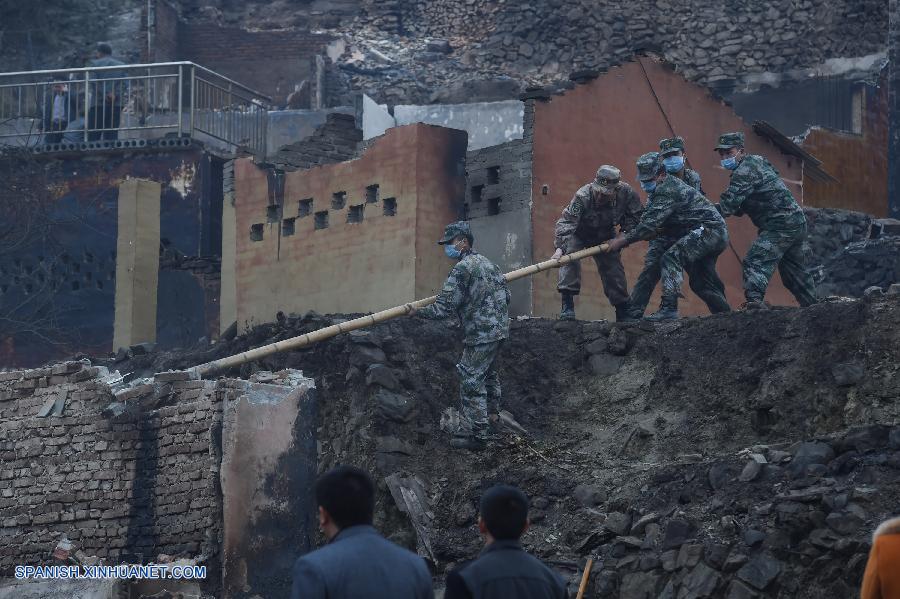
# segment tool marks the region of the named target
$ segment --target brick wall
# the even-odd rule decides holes
[[[889,0],[889,30],[888,43],[889,65],[889,92],[888,105],[889,123],[888,156],[889,164],[894,167],[888,170],[888,215],[895,218],[900,218],[900,172],[896,166],[900,159],[900,0]]]
[[[14,565],[49,563],[49,553],[64,535],[88,556],[95,555],[111,563],[135,560],[151,561],[159,554],[215,555],[221,508],[218,498],[217,459],[210,436],[221,418],[215,381],[162,380],[114,395],[101,379],[106,370],[76,361],[46,368],[0,374],[0,575],[9,575]],[[173,404],[113,419],[102,416],[103,409],[116,399],[135,405],[153,402]],[[61,416],[37,417],[46,403],[65,401]]]
[[[243,328],[250,322],[271,322],[278,311],[302,313],[311,310],[328,313],[374,311],[414,299],[421,280],[430,291],[446,276],[447,265],[433,246],[444,225],[455,217],[463,192],[465,133],[422,124],[391,129],[356,160],[285,173],[283,201],[272,206],[267,173],[246,159],[235,161],[237,263],[236,267],[238,325]],[[333,201],[338,193],[344,194],[342,203]]]
[[[527,208],[531,200],[531,189],[532,149],[530,141],[522,139],[468,152],[466,158],[467,183],[466,188],[466,211],[469,218],[477,218],[494,214]]]
[[[151,2],[142,4],[140,32],[142,37],[140,48],[142,62],[146,63],[175,61],[180,59],[178,55],[178,15],[174,7],[164,0],[151,0]],[[150,9],[148,20],[148,4]]]
[[[643,66],[634,62],[613,69],[596,79],[543,102],[530,100],[534,105],[534,165],[532,189],[533,208],[534,260],[547,259],[554,251],[554,224],[579,187],[592,180],[600,164],[613,164],[622,170],[622,179],[636,188],[642,202],[646,204],[646,196],[636,185],[635,159],[643,153],[658,148],[658,140],[672,135],[668,123],[685,139],[689,164],[700,173],[706,195],[715,202],[728,185],[728,174],[718,164],[718,158],[712,149],[719,133],[730,131],[745,131],[748,152],[763,155],[773,163],[798,200],[802,200],[801,169],[795,158],[781,154],[776,147],[758,135],[726,105],[711,96],[708,90],[685,80],[655,60],[643,58]],[[583,262],[582,293],[576,301],[576,311],[582,318],[611,318],[614,312],[603,294],[599,278],[593,263]],[[556,290],[557,272],[549,271],[533,276],[535,316],[554,316],[559,312],[559,295]],[[726,287],[726,293],[732,306],[738,306],[743,300],[741,265],[730,248],[718,258],[717,269]],[[731,242],[737,253],[743,256],[758,233],[747,217],[727,219]],[[641,242],[624,250],[622,256],[630,288],[642,268],[647,243]],[[708,314],[707,307],[684,284],[680,310],[686,314]],[[776,276],[769,288],[768,300],[775,304],[794,305],[793,299]],[[651,300],[649,310],[656,310],[658,291]],[[652,83],[659,102],[650,91],[648,80]]]
[[[349,160],[357,155],[359,142],[362,142],[362,131],[357,128],[354,115],[339,113],[329,113],[326,118],[326,122],[317,128],[313,134],[299,142],[285,146],[267,160],[278,168],[286,170],[308,169],[317,166]]]
[[[299,30],[265,31],[248,31],[237,28],[226,28],[210,23],[182,23],[178,23],[178,59],[192,61],[226,76],[261,93],[271,96],[276,106],[283,106],[287,96],[304,79],[309,81],[311,94],[315,95],[315,56],[324,53],[325,46],[334,38],[329,35]]]

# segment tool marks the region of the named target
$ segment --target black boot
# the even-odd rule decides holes
[[[674,320],[678,318],[678,302],[677,297],[673,298],[669,298],[663,297],[658,311],[646,317],[646,320],[653,321],[657,321]]]
[[[575,320],[574,294],[566,292],[561,292],[562,304],[561,311],[559,317],[560,320]]]
[[[630,306],[627,301],[616,305],[614,305],[616,317],[616,322],[632,322],[638,320],[631,315]]]

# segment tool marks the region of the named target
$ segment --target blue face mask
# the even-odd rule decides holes
[[[731,157],[721,160],[720,164],[724,168],[728,170],[734,170],[737,168],[738,164],[736,157],[732,156]]]
[[[652,181],[640,181],[640,185],[643,190],[649,193],[653,192],[657,185],[656,180]]]
[[[683,169],[684,165],[684,156],[670,156],[663,159],[663,163],[665,168],[668,173],[678,173]]]
[[[460,251],[454,246],[450,244],[446,244],[444,247],[445,254],[452,259],[459,259],[462,255]]]

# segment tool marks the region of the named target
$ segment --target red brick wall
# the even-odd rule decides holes
[[[888,216],[887,188],[888,168],[888,92],[886,77],[882,77],[879,88],[866,87],[866,94],[862,134],[858,135],[819,128],[813,129],[803,142],[803,147],[823,162],[823,168],[839,181],[830,183],[821,183],[804,176],[805,205],[822,208],[837,208],[864,212],[880,217]]]
[[[592,179],[599,164],[614,164],[622,170],[623,179],[637,189],[644,203],[647,199],[636,183],[635,159],[643,153],[658,150],[658,140],[672,136],[638,63],[630,63],[550,100],[535,103],[534,162],[532,185],[535,261],[547,259],[554,252],[553,237],[554,225],[564,207],[579,187]],[[802,196],[800,186],[793,183],[801,179],[800,165],[784,156],[772,145],[760,137],[728,107],[711,97],[704,88],[690,83],[653,60],[644,57],[643,62],[664,110],[676,132],[686,139],[687,156],[692,167],[700,173],[707,196],[715,202],[728,185],[728,173],[718,165],[718,157],[712,150],[720,132],[743,130],[746,134],[748,151],[765,155],[777,168],[799,201]],[[585,318],[610,318],[614,313],[602,292],[600,280],[592,262],[584,261],[582,292],[577,304],[579,316]],[[552,316],[559,311],[559,296],[556,290],[556,270],[534,276],[534,309],[537,316]],[[729,301],[735,307],[743,301],[740,265],[731,251],[726,249],[718,261],[718,271],[725,283]],[[757,231],[748,218],[729,218],[727,222],[734,247],[743,256]],[[630,288],[642,267],[646,242],[624,250],[623,257]],[[705,304],[690,291],[686,280],[681,308],[685,314],[708,314]],[[771,286],[767,299],[775,304],[793,304],[793,299],[777,279]],[[649,310],[654,310],[658,303],[658,289],[652,298]],[[549,185],[549,195],[541,195],[542,185]]]
[[[418,238],[436,241],[436,233],[452,216],[454,195],[464,188],[462,171],[453,179],[447,170],[431,184],[426,181],[445,165],[465,156],[465,133],[419,124],[391,129],[356,160],[285,174],[284,206],[278,223],[267,224],[268,186],[265,172],[246,158],[235,162],[237,315],[239,326],[272,320],[278,311],[302,313],[311,310],[326,313],[372,312],[415,299],[419,288],[433,289],[446,274],[447,264],[438,264],[434,247],[418,251]],[[314,198],[311,216],[295,218],[293,235],[283,236],[283,219],[297,217],[300,199]],[[350,206],[364,205],[362,223],[347,223]],[[341,191],[347,192],[346,207],[338,209],[331,208],[332,194]],[[329,228],[315,230],[315,212],[328,211]],[[367,186],[378,184],[380,197],[376,203],[365,204]],[[263,224],[263,241],[250,241],[250,227],[255,224]],[[396,216],[384,216],[385,199],[396,199]]]

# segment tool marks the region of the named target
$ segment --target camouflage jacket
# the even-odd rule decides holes
[[[625,234],[625,239],[630,243],[644,239],[649,239],[656,235],[658,229],[680,231],[682,235],[701,226],[720,230],[723,235],[727,236],[727,229],[723,218],[716,209],[714,205],[695,189],[676,176],[669,175],[664,178],[650,195],[647,205],[637,226]]]
[[[596,187],[592,184],[585,185],[578,190],[568,206],[564,210],[555,227],[555,247],[567,251],[567,245],[573,234],[587,243],[604,241],[615,236],[615,225],[621,226],[622,231],[627,231],[634,227],[640,219],[643,208],[636,192],[626,183],[621,182],[617,185],[615,197],[610,202],[603,198]]]
[[[729,188],[721,195],[719,207],[723,216],[747,214],[758,229],[771,231],[794,230],[804,226],[806,222],[804,213],[780,177],[777,171],[765,158],[755,155],[747,155],[732,173]]]
[[[702,194],[703,194],[701,179],[700,175],[695,170],[688,168],[684,168],[683,172],[684,176],[679,178],[691,187],[692,187]]]
[[[500,269],[487,258],[473,251],[468,251],[452,269],[435,303],[418,311],[418,315],[430,319],[440,319],[455,316],[459,318],[464,331],[464,345],[473,345],[492,342],[508,338],[509,330],[509,312],[510,292],[506,281]]]

